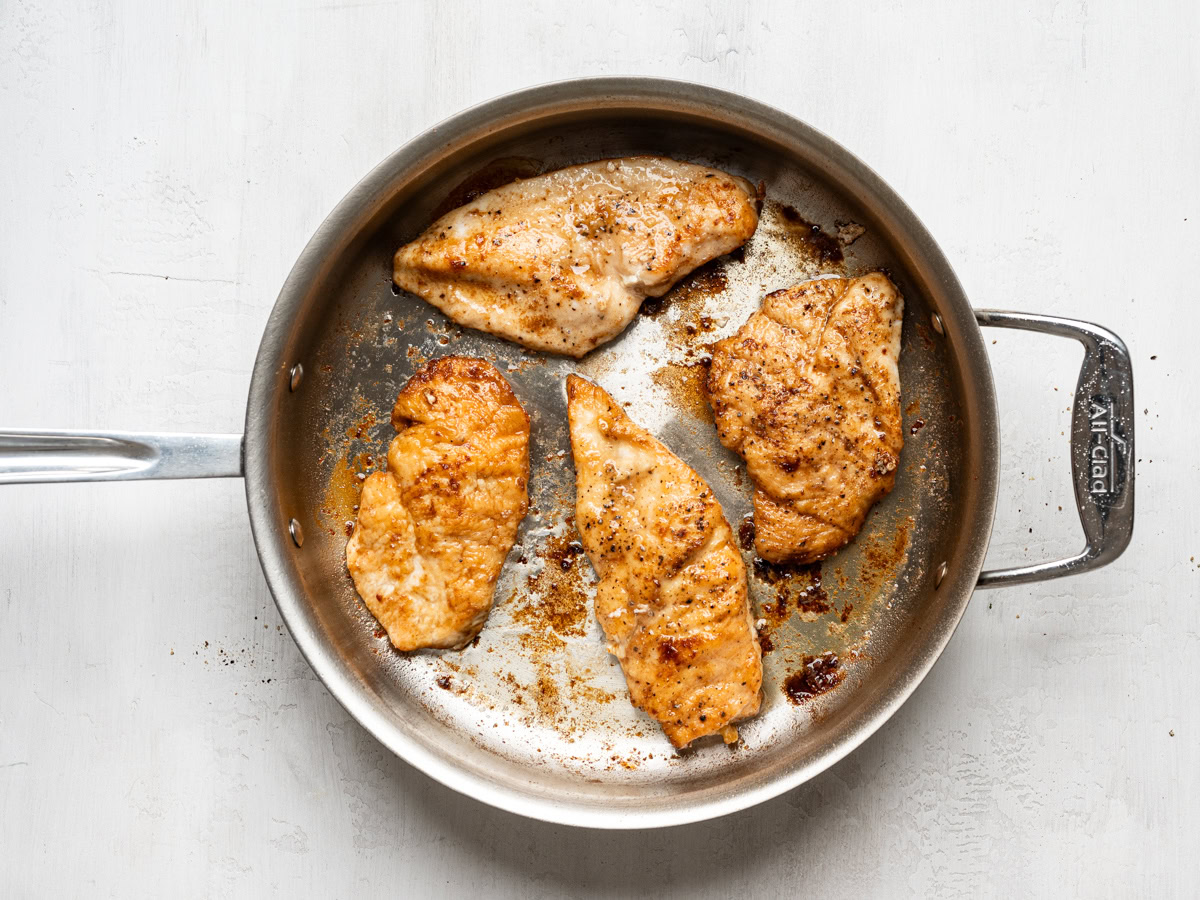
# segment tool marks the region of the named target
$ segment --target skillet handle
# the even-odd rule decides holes
[[[242,477],[242,435],[216,434],[110,432],[0,429],[0,484],[58,482],[226,477]]]
[[[1074,398],[1071,441],[1071,458],[1077,507],[1086,539],[1086,547],[1074,557],[1027,566],[981,572],[977,587],[991,587],[1038,582],[1099,568],[1118,558],[1131,541],[1134,519],[1134,484],[1135,480],[1134,425],[1135,418],[1132,366],[1128,350],[1119,337],[1100,326],[1076,320],[995,310],[976,310],[979,325],[1019,329],[1073,338],[1083,343],[1085,353]]]

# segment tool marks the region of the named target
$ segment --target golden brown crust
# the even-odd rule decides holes
[[[656,157],[636,157],[598,161],[562,169],[502,186],[437,219],[420,237],[399,249],[394,258],[394,281],[399,287],[417,294],[463,325],[496,334],[534,349],[579,357],[618,334],[631,321],[644,297],[662,295],[690,270],[745,243],[758,225],[757,202],[753,187],[744,180],[713,169]]]
[[[464,646],[482,628],[491,606],[496,581],[527,509],[529,419],[506,381],[491,363],[479,359],[451,356],[432,361],[414,375],[398,396],[391,419],[398,432],[388,451],[388,471],[371,473],[363,485],[356,528],[347,547],[347,564],[359,593],[399,650]]]
[[[582,543],[599,577],[595,611],[608,639],[608,648],[622,664],[632,702],[660,722],[670,741],[679,748],[704,735],[725,731],[733,721],[754,715],[759,709],[762,674],[761,655],[749,606],[744,565],[717,499],[701,477],[647,432],[632,422],[603,389],[572,374],[567,380],[568,410],[577,485],[576,521]]]
[[[811,562],[832,553],[856,536],[870,508],[892,488],[903,442],[898,367],[903,300],[884,274],[874,273],[854,279],[837,278],[814,280],[769,295],[738,333],[715,344],[708,386],[721,443],[743,456],[755,484],[755,548],[769,562]]]

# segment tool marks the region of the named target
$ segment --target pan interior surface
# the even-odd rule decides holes
[[[313,667],[355,717],[395,752],[454,788],[524,815],[609,828],[674,824],[728,812],[776,795],[836,761],[878,727],[915,687],[940,652],[964,609],[986,550],[995,490],[994,407],[986,358],[969,309],[943,257],[902,203],[846,152],[792,119],[728,94],[667,82],[618,79],[548,86],[493,101],[442,124],[382,164],[333,213],[300,258],[273,313],[256,367],[247,426],[247,491],[263,566],[287,623]],[[592,609],[593,573],[573,542],[574,480],[567,431],[564,379],[572,371],[594,380],[710,483],[736,532],[750,509],[751,484],[739,459],[720,446],[701,388],[709,344],[737,330],[767,293],[822,274],[857,274],[882,267],[902,289],[906,304],[900,365],[906,442],[894,491],[874,509],[857,541],[815,569],[782,573],[759,566],[747,541],[745,552],[755,613],[766,639],[762,710],[731,748],[714,737],[676,754],[654,722],[630,706],[619,666],[607,653]],[[711,165],[766,185],[760,230],[742,251],[704,266],[642,312],[620,337],[579,361],[541,354],[453,324],[432,307],[391,287],[392,253],[470,192],[571,163],[647,153]],[[382,466],[391,437],[390,411],[398,390],[418,366],[446,353],[484,357],[503,372],[532,418],[530,510],[503,571],[490,618],[477,642],[460,652],[396,653],[353,589],[344,556],[362,474]],[[782,686],[811,686],[812,659],[836,657],[833,688],[796,703]],[[299,362],[305,373],[295,392],[289,389],[289,370]],[[306,538],[298,549],[287,534],[294,517]],[[937,311],[944,335],[930,324]]]

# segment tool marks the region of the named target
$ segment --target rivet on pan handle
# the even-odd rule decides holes
[[[1098,568],[1118,558],[1131,541],[1134,519],[1134,487],[1135,479],[1134,424],[1135,417],[1132,366],[1127,348],[1118,336],[1100,326],[1076,320],[995,310],[977,310],[976,315],[979,325],[1019,329],[1073,338],[1083,343],[1085,353],[1074,401],[1071,441],[1071,457],[1077,506],[1087,543],[1083,551],[1073,557],[1034,565],[982,572],[977,583],[981,588],[1043,581]]]

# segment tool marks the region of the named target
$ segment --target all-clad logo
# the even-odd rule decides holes
[[[1116,492],[1116,477],[1117,455],[1126,451],[1126,442],[1116,431],[1113,398],[1095,397],[1090,400],[1089,416],[1091,439],[1089,453],[1089,490],[1092,495],[1109,495]]]

